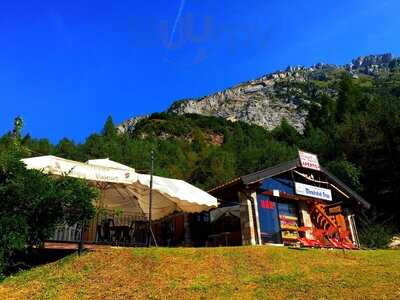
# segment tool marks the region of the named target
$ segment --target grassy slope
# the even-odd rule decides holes
[[[26,271],[4,281],[0,286],[0,299],[162,299],[169,298],[176,299],[280,299],[286,298],[344,299],[377,298],[400,299],[400,251],[360,251],[346,252],[327,250],[293,250],[285,248],[263,247],[241,247],[243,248],[167,249],[106,249],[96,252],[88,253],[80,257],[70,256],[58,262]]]

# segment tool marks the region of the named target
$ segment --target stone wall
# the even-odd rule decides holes
[[[242,244],[245,245],[257,245],[261,244],[260,226],[259,224],[257,204],[256,197],[256,193],[248,194],[243,191],[239,191],[238,197],[240,204],[240,218],[241,222]]]

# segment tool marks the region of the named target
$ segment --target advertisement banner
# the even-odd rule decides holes
[[[332,195],[331,190],[314,186],[304,184],[296,182],[295,183],[295,188],[296,194],[320,199],[328,201],[332,201]]]
[[[299,151],[299,157],[301,164],[302,167],[306,168],[320,171],[320,167],[317,155],[301,151]]]

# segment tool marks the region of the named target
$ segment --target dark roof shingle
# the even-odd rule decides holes
[[[240,177],[240,179],[244,185],[248,185],[259,181],[268,178],[278,175],[297,168],[301,167],[299,159],[296,159],[291,161],[285,162],[266,169],[262,170],[246,175]],[[326,169],[321,166],[321,171],[332,181],[338,185],[342,188],[348,193],[356,200],[358,204],[368,209],[371,207],[370,203],[368,202],[356,192]],[[223,189],[225,185],[222,185],[211,190],[212,191]],[[237,182],[238,179],[234,180]]]

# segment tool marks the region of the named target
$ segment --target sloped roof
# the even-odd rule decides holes
[[[255,172],[241,177],[242,182],[246,185],[257,182],[264,179],[269,178],[300,167],[300,163],[298,159],[290,161],[286,162],[285,162],[260,171]]]
[[[249,185],[260,181],[295,169],[301,167],[299,159],[289,161],[246,175],[242,176],[241,175],[240,180],[244,185]],[[368,209],[371,207],[370,203],[368,202],[356,192],[343,182],[326,169],[321,166],[321,172],[325,174],[331,181],[335,183],[343,189],[349,194],[356,200],[358,204]],[[224,187],[226,185],[222,185],[209,191],[211,193]],[[235,182],[239,181],[237,178]]]
[[[371,208],[371,204],[362,197],[356,192],[339,179],[326,169],[322,167],[321,166],[321,171],[331,180],[347,191],[358,203],[358,204],[363,206],[367,209]]]

